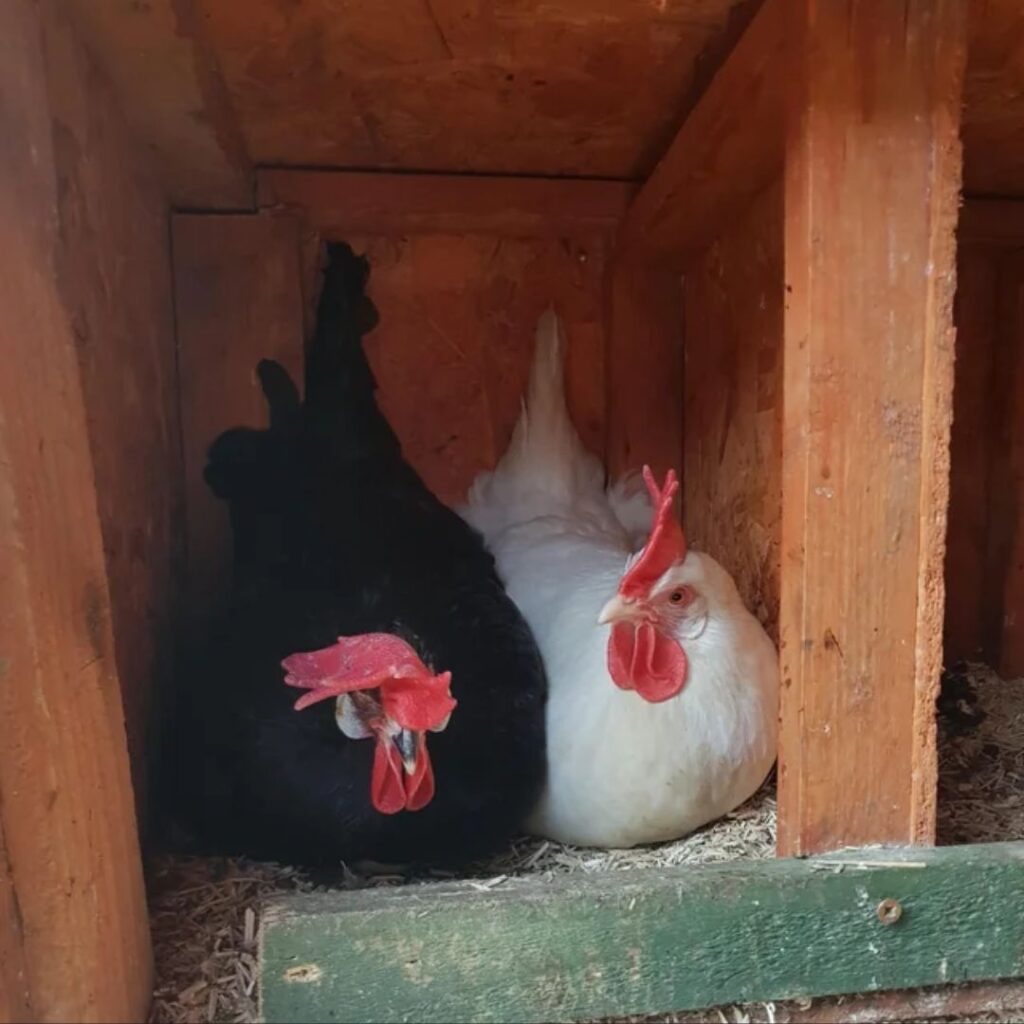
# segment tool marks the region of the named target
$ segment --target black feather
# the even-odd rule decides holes
[[[288,373],[274,363],[261,363],[260,376],[271,410],[270,430],[229,430],[211,445],[205,479],[230,506],[235,542],[235,585],[229,607],[181,672],[181,703],[173,732],[175,805],[191,822],[202,850],[316,865],[361,858],[451,863],[488,853],[507,840],[533,806],[543,780],[545,675],[528,627],[501,586],[491,557],[476,532],[435,498],[401,456],[399,442],[376,404],[374,378],[362,349],[362,336],[377,323],[377,313],[365,292],[369,267],[346,246],[331,246],[301,405]],[[383,816],[373,809],[368,795],[374,741],[346,739],[335,725],[333,700],[294,712],[295,691],[285,686],[280,661],[289,654],[326,647],[338,637],[375,631],[401,634],[436,671],[450,670],[457,707],[445,732],[427,737],[437,785],[435,798],[420,812]]]

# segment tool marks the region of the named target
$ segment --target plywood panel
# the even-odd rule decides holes
[[[788,79],[785,73],[786,4],[774,0],[763,5],[686,120],[633,203],[621,230],[621,243],[626,249],[646,251],[675,266],[684,266],[742,217],[751,200],[781,173],[784,144],[785,100]]]
[[[87,425],[72,319],[55,280],[60,239],[56,216],[58,190],[38,3],[12,0],[0,6],[0,136],[8,142],[0,169],[0,222],[5,227],[0,253],[0,343],[7,372],[0,374],[0,783],[2,829],[22,933],[29,998],[34,1018],[41,1021],[141,1020],[146,1016],[151,982],[148,923],[111,624],[111,609]]]
[[[993,580],[989,558],[991,508],[990,467],[999,426],[999,400],[995,369],[999,252],[989,247],[960,243],[955,314],[957,325],[954,412],[951,440],[950,498],[945,569],[948,593],[945,615],[945,658],[948,665],[961,658],[993,657],[1001,605],[1001,570]]]
[[[408,238],[351,237],[357,251],[365,251],[371,263],[370,293],[382,317],[379,327],[367,338],[367,351],[379,383],[381,405],[402,441],[405,454],[442,501],[461,501],[470,482],[481,469],[491,467],[504,452],[517,416],[528,373],[536,318],[552,302],[565,322],[568,342],[567,386],[570,410],[588,447],[603,456],[605,423],[603,301],[604,254],[601,239],[583,241],[502,239],[493,237],[439,235]]]
[[[783,197],[781,180],[758,198],[748,215],[730,229],[688,272],[685,279],[686,358],[684,416],[685,469],[683,477],[684,521],[690,543],[719,560],[733,575],[744,600],[773,636],[777,636],[780,578],[783,283]]]
[[[71,0],[65,5],[93,55],[118,91],[120,103],[138,136],[148,144],[158,157],[160,170],[174,204],[185,207],[242,208],[253,205],[253,187],[248,155],[215,58],[204,41],[201,20],[192,0]]]
[[[387,3],[266,0],[196,0],[253,159],[259,164],[614,177],[636,177],[647,172],[672,136],[690,98],[698,55],[727,27],[737,0],[663,0],[657,3],[572,0],[504,0],[500,3],[400,0]]]
[[[944,539],[948,498],[948,450],[953,378],[952,300],[955,287],[955,238],[960,170],[959,124],[967,4],[962,0],[856,0],[834,5],[801,0],[793,5],[791,125],[787,148],[785,254],[787,301],[785,328],[781,637],[782,659],[782,723],[779,776],[779,848],[786,855],[874,842],[928,842],[934,839],[936,773],[934,706],[941,664]]]
[[[965,187],[970,193],[1000,196],[1024,196],[1024,9],[1018,0],[970,0],[970,41],[963,130]]]
[[[610,181],[468,175],[412,174],[285,170],[260,170],[258,177],[260,207],[292,209],[328,237],[370,233],[385,235],[486,233],[505,237],[554,238],[616,230],[634,190],[628,183]]]
[[[670,469],[680,472],[682,457],[682,337],[683,319],[681,277],[658,261],[649,261],[641,255],[620,254],[609,268],[607,319],[608,470],[613,479],[649,464],[660,479]]]
[[[266,215],[176,215],[173,220],[173,253],[179,357],[182,444],[187,530],[183,617],[187,623],[204,615],[223,593],[230,571],[230,528],[226,506],[207,488],[203,476],[208,447],[221,432],[235,426],[266,426],[266,407],[255,371],[260,358],[273,358],[287,366],[300,388],[304,331],[298,226],[292,218]]]
[[[168,204],[150,155],[133,138],[117,110],[112,92],[97,72],[55,4],[45,3],[45,48],[59,199],[57,210],[61,241],[56,267],[64,300],[70,313],[82,377],[111,596],[115,646],[138,799],[142,808],[159,694],[171,679],[172,618],[182,540],[180,442],[177,415],[177,379],[171,284]]]

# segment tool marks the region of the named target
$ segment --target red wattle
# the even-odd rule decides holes
[[[395,814],[406,808],[406,794],[404,782],[404,772],[400,756],[392,741],[382,737],[377,740],[371,781],[371,799],[376,810],[383,814]]]
[[[613,681],[620,689],[636,691],[641,698],[653,703],[665,701],[679,693],[685,684],[688,670],[688,660],[682,647],[675,639],[662,633],[649,623],[620,622],[612,625],[607,648],[607,666]]]
[[[428,805],[435,793],[435,780],[424,737],[420,735],[416,770],[412,776],[406,775],[399,752],[391,740],[383,737],[377,740],[371,782],[371,798],[375,809],[384,814],[394,814],[403,810],[417,811]]]
[[[406,801],[405,806],[408,811],[418,811],[427,805],[434,796],[435,788],[434,776],[429,756],[427,752],[425,737],[420,735],[416,770],[412,776],[405,779],[406,795]]]

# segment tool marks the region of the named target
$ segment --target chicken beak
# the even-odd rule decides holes
[[[411,730],[401,729],[392,739],[400,754],[406,775],[410,776],[414,775],[417,766],[419,745],[417,733]]]
[[[603,606],[598,618],[598,624],[603,625],[633,617],[633,609],[630,602],[617,594]]]

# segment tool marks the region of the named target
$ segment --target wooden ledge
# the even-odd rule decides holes
[[[280,1022],[353,1021],[567,1021],[684,1010],[732,1002],[767,1001],[1024,976],[1024,842],[933,849],[861,850],[811,859],[750,862],[543,879],[510,880],[483,892],[464,882],[296,896],[268,907],[261,928],[262,1019]]]

